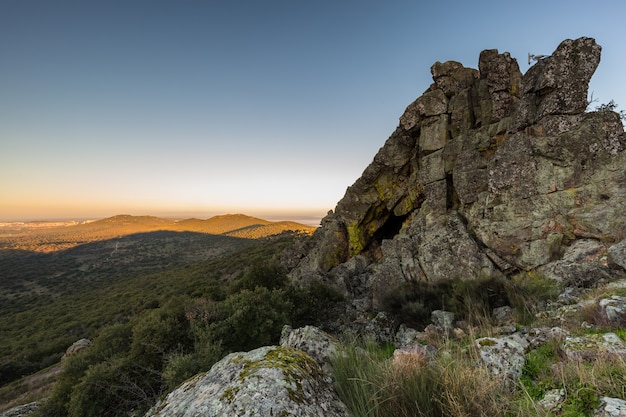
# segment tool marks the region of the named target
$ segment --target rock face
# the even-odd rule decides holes
[[[288,346],[267,346],[245,353],[232,353],[213,366],[209,372],[195,376],[170,393],[166,398],[147,413],[145,417],[254,416],[350,416],[349,412],[325,378],[323,372],[314,359],[304,352]]]
[[[304,284],[314,278],[336,285],[360,306],[376,311],[383,293],[406,281],[456,279],[463,280],[505,276],[517,271],[536,270],[572,285],[591,285],[596,281],[624,274],[623,243],[611,249],[626,236],[626,138],[619,115],[609,111],[585,113],[589,80],[600,62],[601,47],[590,37],[563,41],[550,57],[542,59],[522,75],[516,61],[509,54],[487,49],[479,55],[478,70],[464,67],[458,62],[435,63],[431,68],[434,84],[405,110],[396,129],[361,176],[323,221],[306,251],[299,255],[297,265],[291,265],[290,279]]]

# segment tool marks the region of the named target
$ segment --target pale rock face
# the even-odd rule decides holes
[[[345,406],[339,399],[330,384],[324,380],[320,367],[309,355],[299,350],[285,346],[267,346],[245,353],[234,353],[227,356],[217,363],[206,373],[197,375],[181,385],[147,413],[145,417],[157,417],[264,416],[327,416],[346,417],[350,415]]]
[[[617,398],[605,397],[600,398],[601,403],[599,407],[594,414],[594,417],[626,417],[626,401],[622,399]]]
[[[601,48],[591,37],[563,41],[549,57],[541,60],[522,75],[515,59],[494,49],[481,52],[477,71],[452,61],[432,65],[433,83],[426,92],[407,107],[398,126],[363,173],[324,221],[310,242],[311,250],[289,268],[291,280],[300,284],[316,278],[331,284],[370,309],[379,309],[383,295],[410,281],[466,280],[507,276],[516,271],[537,271],[571,286],[592,286],[599,281],[609,281],[625,275],[624,236],[626,229],[626,139],[619,115],[609,111],[586,113],[588,82],[599,64]],[[358,257],[360,268],[343,267]]]
[[[593,360],[599,356],[606,355],[614,355],[626,358],[626,346],[622,340],[614,333],[609,332],[601,334],[591,334],[578,337],[568,336],[563,343],[563,350],[569,359],[576,360]]]

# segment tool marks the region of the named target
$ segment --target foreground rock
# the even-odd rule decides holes
[[[345,406],[338,398],[331,385],[327,381],[319,365],[305,352],[286,346],[267,346],[245,353],[232,353],[213,366],[209,372],[195,376],[183,384],[147,413],[145,417],[274,416],[334,416],[341,417],[350,415]]]
[[[478,70],[464,67],[457,62],[435,63],[431,68],[434,84],[406,109],[396,129],[360,177],[348,190],[333,212],[327,215],[306,250],[293,256],[300,261],[290,265],[290,278],[300,284],[318,279],[333,284],[351,298],[358,314],[381,309],[384,296],[404,283],[413,281],[466,280],[507,276],[520,271],[537,271],[568,286],[590,286],[625,275],[624,234],[626,227],[626,138],[619,115],[610,111],[586,112],[588,83],[600,61],[601,48],[591,37],[563,41],[550,57],[540,60],[522,76],[516,60],[508,54],[488,49],[479,55]]]
[[[606,397],[600,397],[601,404],[594,414],[594,417],[626,417],[626,402],[622,399]]]

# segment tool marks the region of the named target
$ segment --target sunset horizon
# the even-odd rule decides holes
[[[181,209],[177,210],[163,210],[158,208],[150,209],[125,209],[100,211],[94,210],[90,211],[58,212],[39,211],[35,213],[0,214],[0,223],[57,222],[69,222],[74,221],[78,222],[93,221],[124,215],[136,217],[146,216],[177,220],[182,220],[194,218],[203,220],[219,216],[242,215],[275,222],[280,221],[292,221],[308,225],[318,225],[321,220],[332,208],[326,210],[320,209],[291,209],[261,210],[241,208],[224,209],[190,210]]]

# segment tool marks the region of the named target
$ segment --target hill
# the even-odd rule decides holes
[[[256,239],[278,234],[287,231],[294,231],[304,233],[312,233],[316,228],[293,222],[273,222],[241,214],[228,214],[213,217],[205,220],[197,219],[189,219],[179,220],[148,216],[118,215],[100,220],[60,226],[55,223],[34,222],[6,223],[0,225],[0,249],[14,249],[48,253],[70,248],[81,244],[110,239],[132,234],[159,231],[194,232],[217,235],[226,235],[243,238]]]

